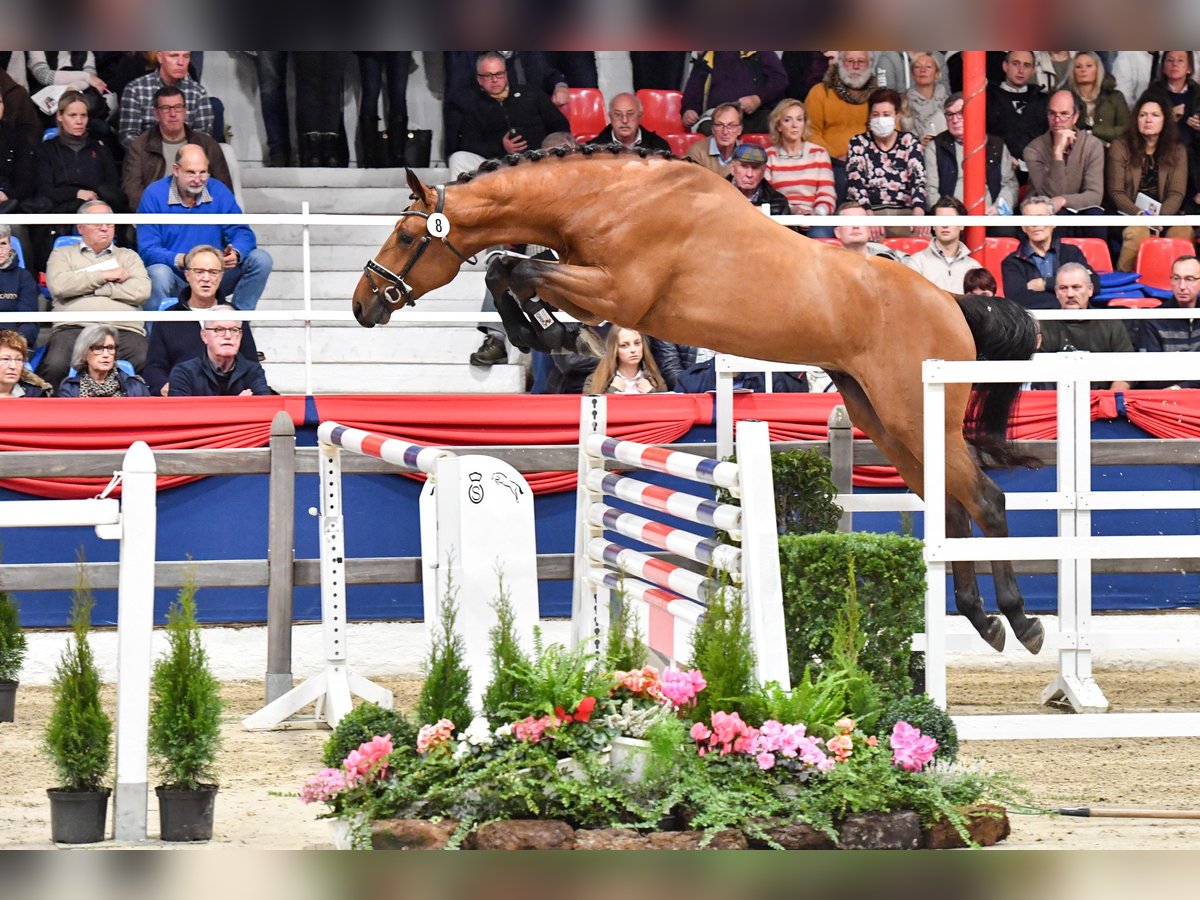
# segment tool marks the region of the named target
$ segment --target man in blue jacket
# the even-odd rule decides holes
[[[224,273],[220,289],[232,297],[233,307],[242,310],[255,310],[272,268],[272,259],[266,251],[257,248],[254,232],[243,224],[198,225],[182,224],[146,224],[137,226],[139,252],[146,265],[152,284],[149,308],[156,309],[162,299],[178,295],[185,285],[184,262],[186,254],[196,245],[207,244],[221,248]],[[143,194],[137,213],[151,213],[237,215],[243,213],[231,191],[217,180],[210,180],[208,158],[202,147],[186,143],[176,154],[171,174],[149,185]]]
[[[263,367],[255,360],[249,360],[239,354],[242,334],[242,322],[223,317],[234,310],[225,304],[213,308],[211,318],[201,322],[201,337],[206,351],[203,355],[177,364],[171,371],[169,383],[169,396],[174,397],[199,396],[242,396],[271,394]]]

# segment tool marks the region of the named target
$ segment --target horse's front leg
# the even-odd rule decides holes
[[[1002,622],[996,617],[985,614],[982,598],[979,591],[975,563],[971,561],[956,561],[951,563],[956,608],[972,625],[986,642],[999,652],[1005,647],[1006,634]],[[946,532],[948,538],[963,538],[971,536],[971,521],[965,506],[947,494],[946,521]]]
[[[575,336],[553,316],[553,307],[537,297],[516,298],[510,289],[514,269],[524,260],[518,257],[498,253],[489,264],[485,277],[485,284],[492,296],[510,342],[523,351],[533,349],[548,352],[575,345]]]
[[[524,260],[512,269],[510,288],[522,302],[529,302],[531,298],[538,297],[583,323],[584,327],[568,333],[574,344],[574,351],[599,358],[603,356],[604,339],[591,327],[612,318],[619,306],[616,300],[618,292],[611,276],[603,270],[595,267],[546,262],[538,260]]]

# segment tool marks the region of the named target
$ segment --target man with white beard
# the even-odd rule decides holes
[[[823,147],[831,156],[837,199],[844,200],[846,193],[846,159],[850,138],[867,130],[868,109],[867,100],[876,87],[875,64],[877,54],[873,51],[850,50],[838,52],[833,66],[829,68],[822,82],[811,89],[805,101],[809,127],[809,140]]]

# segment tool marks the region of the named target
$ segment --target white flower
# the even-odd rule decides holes
[[[489,723],[485,717],[481,716],[477,716],[471,722],[465,731],[462,736],[466,741],[473,745],[480,746],[488,746],[492,743],[493,739]]]
[[[494,734],[498,737],[510,737],[512,733],[512,723],[508,723],[495,729]]]

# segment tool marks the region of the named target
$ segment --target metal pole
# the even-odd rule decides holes
[[[839,404],[831,410],[828,419],[828,437],[831,468],[831,479],[839,494],[849,494],[853,492],[853,440],[852,427],[846,408]],[[838,522],[838,531],[844,533],[852,532],[853,514],[844,511]]]
[[[265,680],[265,703],[270,703],[293,688],[292,662],[292,634],[294,587],[295,475],[296,438],[294,425],[289,414],[280,410],[272,421],[270,443],[269,515],[267,641],[267,666]]]
[[[964,88],[963,198],[969,214],[984,215],[986,211],[986,108],[985,99],[986,77],[986,51],[962,51]],[[965,243],[972,254],[982,252],[986,230],[981,226],[969,226],[965,233]]]

